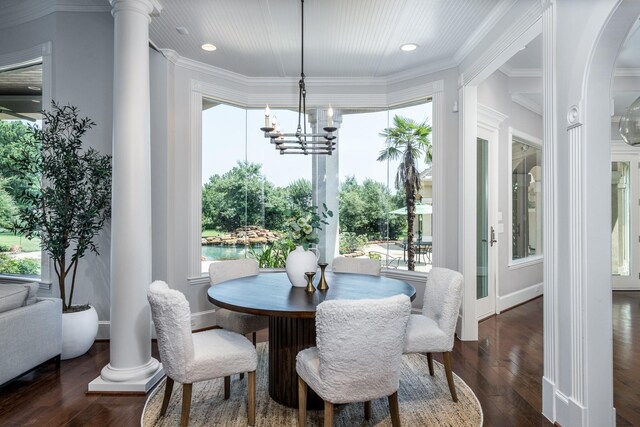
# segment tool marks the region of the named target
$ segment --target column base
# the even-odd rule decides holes
[[[151,358],[149,362],[143,366],[130,369],[122,369],[114,368],[109,364],[102,369],[101,375],[88,384],[88,393],[126,393],[145,394],[159,382],[164,377],[164,371],[161,364],[155,359]]]

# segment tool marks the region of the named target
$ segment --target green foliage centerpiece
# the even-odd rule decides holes
[[[323,203],[323,211],[319,214],[315,206],[310,208],[290,217],[286,224],[287,231],[292,242],[297,245],[303,246],[305,250],[310,248],[311,244],[319,244],[319,236],[317,231],[321,229],[322,224],[329,225],[328,218],[333,217],[333,212],[327,208],[327,205]]]
[[[90,118],[79,118],[77,108],[73,106],[62,106],[52,101],[52,111],[43,111],[43,128],[32,126],[24,139],[23,147],[14,157],[14,174],[25,186],[18,198],[18,218],[13,227],[14,232],[23,234],[28,238],[40,237],[42,248],[52,259],[57,277],[59,290],[65,312],[83,310],[72,306],[78,262],[88,251],[99,254],[95,239],[111,215],[111,156],[101,154],[93,148],[83,149],[82,138],[95,124]],[[69,275],[71,279],[68,298],[65,285]],[[34,175],[40,178],[34,182]]]
[[[295,250],[290,252],[287,258],[285,266],[288,277],[294,287],[303,287],[307,284],[305,273],[316,272],[319,255],[315,248],[315,254],[309,249],[311,245],[319,243],[319,236],[317,230],[321,230],[321,224],[328,225],[328,218],[333,217],[333,213],[323,202],[323,211],[319,214],[316,207],[314,206],[298,214],[293,216],[287,221],[286,226],[289,233],[289,237],[297,246]]]

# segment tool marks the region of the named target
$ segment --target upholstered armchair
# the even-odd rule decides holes
[[[248,425],[255,425],[255,403],[257,355],[255,348],[247,338],[234,332],[218,329],[195,333],[191,332],[191,313],[187,300],[181,292],[169,288],[167,284],[161,281],[156,281],[151,284],[147,294],[156,331],[160,356],[167,379],[160,415],[164,417],[169,403],[175,381],[183,384],[181,423],[182,427],[188,425],[193,383],[217,378],[224,377],[225,399],[230,397],[230,375],[238,373],[248,372]]]
[[[452,371],[452,352],[456,325],[463,292],[463,276],[458,272],[444,268],[434,268],[429,273],[425,289],[422,314],[412,314],[409,319],[404,347],[404,353],[426,353],[430,375],[434,376],[432,353],[441,352],[443,356],[445,371],[451,395],[454,402],[458,402]]]
[[[380,275],[381,266],[379,261],[367,258],[349,258],[340,256],[335,258],[332,263],[332,271],[338,273],[353,273],[371,275]]]
[[[405,295],[398,295],[389,298],[373,300],[332,300],[323,302],[317,306],[316,317],[316,338],[317,346],[299,352],[296,360],[299,388],[299,426],[306,426],[306,404],[307,386],[311,387],[324,401],[324,426],[332,426],[334,404],[364,402],[364,414],[366,419],[370,419],[371,409],[370,400],[388,396],[393,427],[400,427],[400,421],[397,396],[404,335],[411,308],[410,299]]]
[[[252,333],[252,340],[255,347],[256,344],[256,332],[268,327],[268,317],[232,311],[222,308],[216,307],[215,313],[217,325],[225,329],[244,335]],[[254,259],[239,259],[212,263],[209,268],[210,283],[215,286],[220,283],[230,280],[259,274],[259,265]]]

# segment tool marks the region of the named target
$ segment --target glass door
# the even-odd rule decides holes
[[[497,140],[492,141],[491,134],[486,134],[479,128],[477,142],[477,251],[476,293],[477,297],[476,312],[479,320],[495,313],[495,286],[496,268],[495,257],[497,246],[496,232],[494,227],[495,209],[495,181],[494,174],[495,168],[493,164],[494,157],[493,150]]]

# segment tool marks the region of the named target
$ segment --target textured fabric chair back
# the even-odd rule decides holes
[[[371,275],[379,275],[381,270],[380,261],[366,258],[349,258],[340,256],[333,259],[332,270],[337,273],[353,273]]]
[[[429,273],[426,284],[423,305],[423,314],[437,322],[441,330],[451,337],[451,346],[453,346],[454,335],[463,293],[463,277],[459,272],[444,268],[437,268],[433,267]]]
[[[230,280],[243,277],[258,275],[259,273],[259,265],[257,261],[252,259],[242,259],[238,260],[231,260],[211,263],[209,268],[210,284],[215,285]]]
[[[159,351],[164,370],[169,377],[179,382],[185,382],[187,369],[194,356],[191,326],[191,313],[187,300],[181,292],[170,289],[164,281],[155,281],[150,286],[147,295],[151,308],[152,318],[155,326]]]
[[[318,305],[316,315],[317,345],[320,361],[320,378],[324,384],[328,400],[337,403],[364,401],[393,394],[398,389],[400,367],[406,328],[411,308],[410,298],[405,295],[398,295],[388,298],[372,300],[334,300],[326,301]]]

